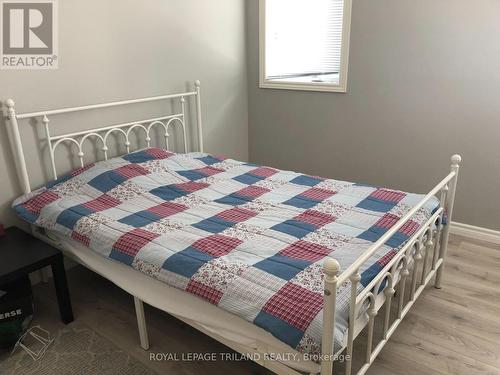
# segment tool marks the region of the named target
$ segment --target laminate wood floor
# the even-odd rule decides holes
[[[428,286],[368,372],[369,375],[413,374],[417,375],[436,374],[478,375],[500,374],[500,245],[476,242],[455,236],[451,240],[442,289],[438,290]],[[180,357],[184,353],[192,352],[219,353],[231,352],[228,348],[163,312],[147,306],[146,311],[151,347],[148,353],[140,348],[132,297],[98,275],[79,266],[67,271],[75,318],[111,341],[159,374],[269,374],[267,370],[252,362],[208,361],[150,361],[149,353],[177,353]],[[34,289],[36,304],[36,323],[54,332],[63,326],[58,317],[53,287],[51,283],[37,285]]]

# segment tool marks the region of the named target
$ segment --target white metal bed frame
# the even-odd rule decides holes
[[[366,356],[363,364],[356,374],[361,375],[365,373],[427,285],[435,276],[435,287],[440,289],[449,237],[449,225],[445,225],[445,211],[447,223],[451,222],[461,157],[455,154],[451,159],[451,171],[415,206],[349,267],[341,272],[339,264],[335,259],[327,258],[324,263],[324,300],[322,345],[320,363],[310,363],[316,374],[329,375],[333,373],[335,359],[345,348],[347,360],[344,374],[350,375],[352,371],[352,358],[355,338],[367,326]],[[32,191],[17,120],[41,118],[44,126],[48,143],[53,177],[57,179],[56,157],[55,152],[58,145],[65,142],[73,143],[77,149],[76,155],[84,167],[83,144],[90,138],[100,140],[104,160],[108,158],[108,137],[115,132],[124,135],[126,150],[130,152],[130,133],[137,128],[144,131],[146,144],[150,145],[150,132],[153,127],[160,126],[164,129],[164,136],[167,150],[170,124],[180,125],[183,135],[184,151],[187,151],[186,123],[187,119],[185,105],[186,98],[194,97],[196,101],[198,150],[203,151],[202,119],[201,112],[200,81],[195,81],[195,91],[146,98],[21,114],[16,114],[14,101],[10,99],[6,101],[8,114],[8,134],[20,183],[25,194]],[[49,116],[55,115],[156,101],[162,100],[180,100],[181,112],[155,118],[106,126],[78,132],[52,136],[49,127]],[[358,294],[358,287],[361,279],[360,270],[362,265],[430,200],[440,193],[440,206],[429,219],[407,242],[375,278]],[[256,362],[279,374],[300,374],[297,370],[284,363],[271,360],[266,354],[276,354],[269,345],[259,345],[255,348],[235,343],[207,330],[193,321],[187,320],[189,324],[242,354],[262,354]],[[346,347],[334,354],[334,337],[337,287],[347,282],[351,284],[351,294]],[[142,299],[139,295],[134,297],[141,345],[147,351],[149,345]],[[375,316],[383,309],[383,323],[382,338],[377,345],[373,346]],[[33,226],[34,235],[54,245],[62,247]],[[396,288],[399,284],[396,304],[397,316],[391,321],[391,309]],[[252,325],[241,318],[241,325]],[[405,295],[407,288],[410,295]]]

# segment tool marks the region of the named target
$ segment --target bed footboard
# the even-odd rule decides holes
[[[360,332],[367,326],[367,338],[365,357],[356,374],[361,375],[365,373],[425,288],[435,275],[435,287],[440,289],[449,237],[450,227],[461,159],[458,154],[451,157],[451,172],[438,184],[411,210],[377,241],[355,262],[339,275],[340,266],[336,260],[329,258],[324,262],[324,298],[321,375],[339,374],[334,369],[334,362],[338,353],[334,353],[334,341],[336,298],[338,286],[346,282],[350,285],[351,293],[349,309],[349,321],[346,352],[345,374],[349,375],[353,373],[352,362],[354,341]],[[402,227],[431,199],[439,193],[440,205],[432,215],[407,242],[370,283],[359,292],[361,277],[360,269],[367,260]],[[375,317],[382,312],[382,329],[380,341],[374,346],[374,335]]]

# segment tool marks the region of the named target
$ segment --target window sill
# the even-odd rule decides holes
[[[328,92],[347,93],[346,85],[334,84],[330,83],[308,82],[293,82],[289,81],[269,80],[265,80],[260,82],[259,88],[276,89],[288,90],[309,91],[324,92]]]
[[[293,77],[281,79],[265,79],[261,76],[260,87],[261,88],[280,89],[287,90],[314,91],[325,92],[333,92],[346,93],[346,85],[341,83],[341,78],[338,73],[320,76],[309,76]],[[317,81],[323,77],[324,81]]]

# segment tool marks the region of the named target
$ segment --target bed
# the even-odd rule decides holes
[[[31,224],[35,235],[61,248],[67,255],[110,280],[134,296],[142,348],[149,348],[142,301],[173,315],[277,373],[313,373],[330,374],[341,353],[346,355],[345,373],[350,374],[355,337],[366,327],[368,334],[365,362],[357,374],[365,372],[428,283],[435,277],[436,288],[440,286],[452,212],[460,159],[458,155],[452,157],[451,172],[426,195],[413,194],[386,188],[335,180],[238,161],[203,152],[200,87],[197,81],[193,91],[150,98],[16,115],[13,101],[7,101],[9,116],[9,135],[24,194],[12,204],[18,215]],[[54,136],[50,134],[48,116],[113,106],[133,105],[160,100],[179,101],[180,112],[155,118],[112,125],[80,132]],[[22,119],[40,119],[46,131],[54,180],[33,192],[29,181],[18,125]],[[56,148],[64,142],[72,142],[82,167],[60,178],[57,173]],[[198,152],[188,152],[186,98],[195,98]],[[108,158],[108,137],[115,132],[123,136],[128,153],[120,157]],[[103,160],[84,163],[83,143],[91,139],[100,141]],[[182,133],[183,153],[169,151],[168,139],[174,125]],[[380,312],[383,316],[383,338],[375,345],[373,336],[375,316]],[[138,150],[131,150],[130,135],[138,130],[144,134],[145,145]],[[164,148],[150,146],[154,127],[162,128],[165,141]],[[390,318],[396,286],[400,287],[397,298],[396,318]]]

